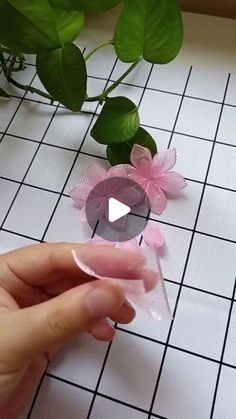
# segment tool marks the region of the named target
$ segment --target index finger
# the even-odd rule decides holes
[[[45,285],[61,279],[75,279],[79,277],[83,281],[89,276],[79,271],[72,255],[72,249],[79,253],[83,261],[99,274],[107,276],[138,279],[146,261],[141,254],[114,248],[109,246],[80,244],[60,243],[57,244],[39,244],[27,247],[5,254],[0,257],[0,262],[6,265],[10,274],[16,276],[30,285],[39,286]]]

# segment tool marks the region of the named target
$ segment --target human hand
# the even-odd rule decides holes
[[[41,244],[17,250],[0,256],[0,419],[15,419],[24,407],[27,401],[35,391],[48,362],[62,344],[85,332],[89,332],[96,338],[100,340],[111,340],[115,332],[114,328],[104,320],[108,318],[119,323],[128,323],[134,319],[135,312],[125,298],[123,289],[111,280],[103,281],[95,280],[79,270],[72,257],[72,249],[76,250],[86,264],[101,275],[132,279],[144,279],[146,288],[154,287],[153,279],[148,274],[144,267],[145,261],[141,255],[106,246],[99,246],[71,244]]]

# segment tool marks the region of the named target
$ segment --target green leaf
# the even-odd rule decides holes
[[[128,62],[134,62],[141,56],[147,61],[153,63],[164,64],[169,62],[175,58],[181,48],[183,37],[183,25],[180,11],[178,6],[176,0],[125,0],[123,11],[118,22],[115,34],[114,43],[116,52],[121,61]]]
[[[9,99],[10,97],[7,92],[5,92],[1,87],[0,89],[0,97],[5,99]]]
[[[60,41],[62,43],[72,42],[79,34],[83,27],[84,23],[84,14],[78,11],[68,11],[61,9],[56,8],[54,10]]]
[[[113,98],[108,98],[91,132],[92,137],[98,142],[102,144],[116,144],[121,143],[127,141],[134,136],[139,128],[140,121],[137,107],[132,101],[125,97],[111,97]]]
[[[149,149],[154,157],[157,152],[157,147],[155,141],[149,133],[144,129],[141,126],[133,138],[127,142],[117,145],[108,145],[106,151],[109,162],[113,165],[121,164],[130,163],[130,154],[134,144],[138,144]]]
[[[87,13],[94,13],[99,12],[110,9],[118,4],[123,0],[49,0],[49,2],[53,7],[57,7],[68,10],[78,10]]]
[[[86,94],[86,90],[87,78],[85,61],[80,49],[71,43],[67,43],[61,48],[45,52],[37,55],[36,64],[38,75],[41,81],[54,100],[58,101],[72,111],[76,112],[80,110],[83,104]]]
[[[0,42],[13,51],[33,54],[46,49],[54,48],[58,48],[60,45],[55,19],[52,8],[51,8],[46,0],[36,1],[38,0],[7,0],[0,2]]]

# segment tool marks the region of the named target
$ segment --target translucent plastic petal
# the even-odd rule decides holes
[[[124,290],[126,298],[134,307],[137,306],[143,310],[155,320],[160,320],[164,318],[170,318],[171,314],[165,289],[158,257],[158,253],[148,247],[140,249],[140,251],[146,259],[146,268],[156,274],[157,280],[157,286],[149,292],[146,291],[143,279],[127,279],[119,278],[119,279],[97,275],[90,267],[84,264],[75,250],[72,250],[73,257],[79,269],[89,275],[101,280],[108,281],[119,284]]]
[[[143,238],[146,244],[152,248],[156,249],[161,248],[164,246],[165,242],[164,236],[157,224],[156,222],[148,222],[148,223],[144,231],[143,232]]]
[[[95,165],[90,165],[87,170],[87,177],[92,187],[93,187],[99,183],[100,182],[106,179],[107,174],[107,170],[102,167],[98,165],[94,164]]]
[[[91,186],[88,184],[80,184],[76,186],[69,192],[69,196],[73,199],[76,204],[76,205],[78,208],[82,208],[85,204],[88,196],[91,190]]]
[[[161,189],[167,193],[171,196],[176,197],[180,194],[180,192],[187,184],[183,176],[173,171],[165,173],[159,175],[158,180]]]
[[[144,147],[137,144],[135,144],[132,149],[130,157],[130,162],[131,160],[132,165],[138,168],[140,164],[143,159],[150,163],[151,165],[152,161],[152,156],[150,150]]]
[[[171,170],[174,166],[176,162],[176,149],[169,149],[171,150],[162,151],[155,155],[153,160],[153,164],[155,168],[158,172],[165,172]]]

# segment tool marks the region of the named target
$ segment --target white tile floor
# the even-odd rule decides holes
[[[186,349],[192,352],[197,352],[198,354],[206,356],[210,358],[220,360],[221,353],[227,321],[230,305],[230,301],[191,289],[183,288],[181,294],[178,309],[175,318],[174,326],[172,332],[170,342],[172,345]]]
[[[224,143],[229,143],[227,144],[235,145],[235,141],[236,121],[236,107],[233,107],[225,105],[223,109],[222,116],[220,123],[219,130],[217,136],[217,141]]]
[[[27,186],[22,186],[15,200],[4,225],[5,228],[14,232],[29,236],[33,238],[40,239],[42,236],[49,221],[49,219],[56,204],[58,198],[57,194],[55,194]],[[17,185],[14,184],[14,189],[17,189]]]
[[[194,67],[191,74],[191,77],[186,90],[186,95],[187,95],[203,99],[206,99],[214,101],[222,102],[223,100],[228,75],[220,71],[215,71],[213,74],[211,68],[207,69],[197,68],[199,67]]]
[[[176,318],[156,323],[139,310],[136,320],[129,325],[118,327],[117,336],[108,350],[108,343],[99,343],[86,336],[68,345],[50,365],[28,419],[92,419],[108,419],[112,418],[143,419],[158,417],[173,419],[234,419],[236,410],[235,399],[236,371],[236,312],[232,297],[235,285],[236,259],[236,226],[235,222],[236,204],[235,152],[236,148],[236,75],[231,73],[227,90],[228,73],[214,68],[210,60],[202,65],[190,67],[191,63],[180,57],[169,65],[152,67],[149,63],[142,64],[114,94],[129,95],[137,104],[141,99],[140,110],[141,122],[157,142],[159,150],[176,147],[178,158],[176,169],[188,179],[188,186],[178,200],[169,201],[166,211],[160,217],[150,214],[157,221],[165,236],[166,248],[161,260],[169,301]],[[27,100],[21,101],[23,93],[16,89],[12,101],[0,101],[0,253],[43,240],[50,242],[61,241],[85,241],[92,233],[81,227],[78,210],[66,194],[79,182],[86,182],[85,170],[90,164],[99,164],[108,169],[109,165],[105,158],[105,148],[90,138],[90,129],[97,117],[92,114],[72,114],[62,107],[52,106],[35,95],[27,94]],[[129,66],[116,60],[112,48],[107,47],[88,62],[89,94],[94,95],[102,91],[109,80],[115,80]],[[21,81],[30,82],[34,74],[34,67],[30,67],[21,76]],[[97,106],[95,102],[86,105],[84,110],[94,112]],[[41,87],[37,76],[32,83]]]
[[[197,225],[197,230],[205,232],[210,234],[219,236],[231,240],[236,241],[236,226],[235,222],[236,204],[236,195],[234,192],[217,188],[216,187],[206,186],[203,202],[201,208],[199,219]]]
[[[204,359],[198,358],[186,353],[174,350],[170,348],[167,352],[165,363],[160,382],[160,386],[154,406],[154,412],[166,418],[182,419],[191,417],[191,419],[208,419],[210,415],[212,401],[217,373],[217,365]]]
[[[157,91],[150,90],[146,90],[140,107],[140,113],[142,124],[150,126],[169,130],[173,129],[176,117],[181,101],[181,97],[173,94],[165,93]]]
[[[190,259],[187,268],[185,276],[184,283],[194,287],[231,298],[233,292],[236,263],[236,247],[233,243],[210,237],[200,234],[195,234],[191,251]]]
[[[7,133],[20,136],[26,138],[33,139],[37,141],[41,141],[50,122],[52,118],[55,111],[55,107],[49,105],[33,102],[27,101],[23,101],[19,107],[18,111],[7,132]]]
[[[78,115],[71,112],[66,109],[62,108],[58,108],[56,113],[43,141],[45,143],[56,145],[62,147],[66,147],[71,149],[78,150],[82,142],[88,128],[88,126],[92,118],[90,114],[82,114],[78,119]]]
[[[0,176],[2,176],[13,180],[22,181],[22,180],[37,149],[38,145],[36,142],[27,141],[22,139],[6,135],[0,144]]]
[[[221,144],[216,144],[215,147],[210,169],[208,178],[208,182],[218,186],[231,189],[236,190],[236,169],[235,165],[236,159],[236,147],[232,147]]]
[[[86,419],[87,412],[92,399],[92,394],[86,391],[74,387],[70,387],[66,384],[56,380],[48,378],[46,378],[42,386],[41,391],[35,405],[35,407],[31,417],[35,419],[63,419],[67,418],[74,419]],[[58,401],[58,395],[59,393],[63,394],[63,398]]]
[[[92,338],[88,336],[81,340],[75,340],[68,349],[61,352],[57,358],[51,364],[48,370],[48,372],[56,376],[62,377],[67,380],[93,390],[95,389],[101,368],[101,364],[104,360],[108,345],[108,343],[97,342]]]
[[[209,141],[203,141],[199,139],[190,137],[184,135],[174,134],[172,140],[171,144],[171,148],[176,148],[177,152],[177,162],[175,168],[180,172],[187,178],[204,182],[206,176],[209,160],[211,154],[212,148],[212,143]],[[192,164],[194,160],[195,164]]]
[[[143,409],[148,409],[150,405],[152,396],[154,389],[164,347],[156,343],[131,335],[127,338],[125,332],[119,331],[115,340],[111,348],[109,358],[107,362],[99,388],[99,392],[104,393],[112,397]]]
[[[232,419],[232,415],[236,410],[236,401],[235,394],[236,382],[236,378],[235,371],[230,368],[223,366],[221,373],[219,384],[218,393],[215,408],[214,419],[221,419],[222,417],[225,419]]]
[[[76,153],[74,151],[70,151],[49,146],[45,145],[41,145],[26,177],[25,182],[29,184],[59,192],[61,191],[65,183],[71,167],[76,157]]]
[[[158,65],[154,67],[148,82],[148,87],[153,89],[165,91],[170,93],[174,93],[182,95],[184,91],[190,68],[191,67],[180,62],[178,65],[175,61],[165,65]]]
[[[216,132],[217,123],[219,118],[220,110],[221,108],[219,104],[208,102],[202,100],[198,100],[191,98],[184,98],[179,117],[177,122],[176,131],[180,133],[208,139],[213,140]]]
[[[94,405],[91,415],[91,419],[104,418],[108,418],[119,419],[123,417],[124,418],[135,419],[145,419],[146,417],[145,413],[143,413],[123,405],[110,400],[108,400],[100,396],[97,396]]]

